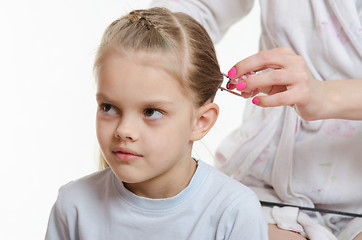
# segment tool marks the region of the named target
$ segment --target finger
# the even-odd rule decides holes
[[[268,95],[273,95],[277,93],[286,91],[287,90],[286,86],[282,85],[280,86],[274,86],[261,89],[260,92],[264,93]]]
[[[295,84],[295,76],[291,76],[293,75],[288,71],[283,70],[285,69],[281,69],[277,70],[274,70],[259,74],[258,74],[251,78],[244,80],[246,84],[245,85],[244,91],[249,91],[257,88],[261,90],[261,92],[268,94],[274,94],[278,91],[282,91],[286,90],[286,86],[290,86],[294,84]]]
[[[294,90],[290,90],[282,92],[277,93],[273,95],[265,96],[258,96],[252,99],[253,103],[259,106],[264,107],[268,107],[287,106],[291,106],[297,103],[299,98],[297,90],[292,89]]]
[[[255,72],[264,70],[268,68],[276,68],[276,69],[285,67],[289,63],[288,58],[296,54],[288,47],[281,47],[273,49],[262,51],[244,59],[236,64],[235,64],[233,68],[229,71],[228,76],[233,79],[239,77],[248,72]]]
[[[241,96],[245,98],[249,98],[252,97],[252,93],[243,93],[242,91]]]
[[[253,91],[243,92],[240,93],[242,97],[246,98],[250,98],[255,96],[261,92],[259,89],[254,89]]]

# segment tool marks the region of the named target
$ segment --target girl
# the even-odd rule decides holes
[[[106,30],[99,48],[94,67],[97,80],[97,100],[99,107],[97,113],[97,135],[102,154],[109,167],[104,170],[70,183],[61,188],[58,198],[51,212],[46,239],[237,239],[267,239],[266,227],[257,198],[248,188],[217,171],[203,162],[191,158],[192,143],[204,137],[218,118],[218,106],[212,102],[222,79],[212,43],[206,32],[196,21],[182,13],[173,13],[160,7],[147,10],[137,10],[113,22]]]

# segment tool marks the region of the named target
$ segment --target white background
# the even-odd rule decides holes
[[[60,186],[70,181],[96,171],[98,167],[97,153],[98,149],[95,133],[95,86],[92,71],[94,56],[104,30],[112,21],[133,9],[147,7],[150,1],[112,0],[64,0],[60,1],[50,0],[15,0],[0,2],[0,109],[0,147],[1,151],[0,178],[0,239],[9,240],[28,239],[44,239],[49,214]],[[259,7],[257,2],[251,13],[243,20],[233,27],[216,47],[221,68],[225,73],[238,61],[257,52],[260,30]],[[243,107],[245,100],[221,91],[215,101],[221,107],[221,113],[216,125],[203,141],[195,145],[194,155],[212,164],[212,155],[220,141],[232,130],[240,125]]]

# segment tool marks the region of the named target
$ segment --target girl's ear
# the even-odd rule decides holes
[[[205,103],[204,105],[199,108],[196,114],[196,119],[192,132],[190,141],[197,141],[203,138],[209,131],[212,128],[216,121],[219,113],[219,108],[217,104],[213,103]]]

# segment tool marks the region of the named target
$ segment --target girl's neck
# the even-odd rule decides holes
[[[123,183],[126,188],[133,193],[139,196],[154,199],[159,199],[170,198],[176,195],[186,188],[189,184],[196,170],[197,166],[197,162],[191,158],[191,160],[181,166],[177,166],[177,170],[176,168],[175,171],[167,172],[167,174],[159,176],[158,177],[145,182],[135,183]]]

